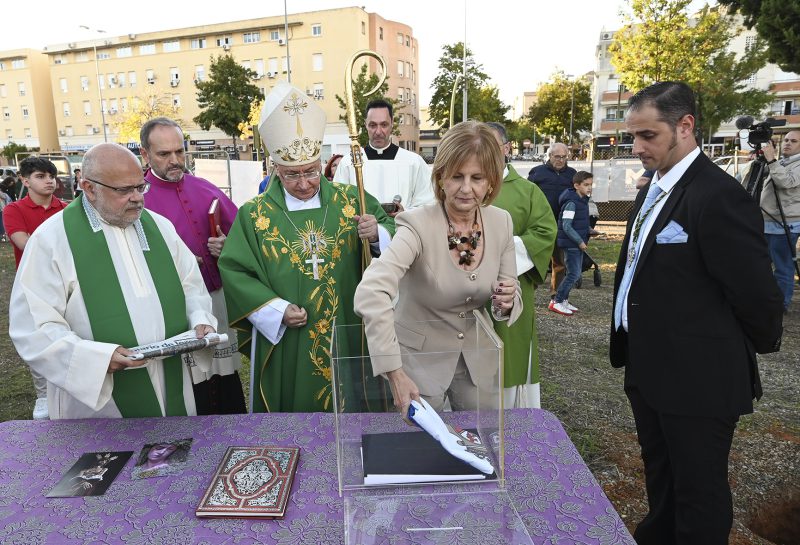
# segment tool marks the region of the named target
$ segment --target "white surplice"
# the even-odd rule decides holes
[[[401,204],[406,209],[412,209],[435,201],[431,181],[431,170],[422,157],[403,148],[399,148],[394,160],[369,160],[362,151],[364,189],[382,203],[391,203],[396,195],[400,195],[402,199]],[[334,177],[335,182],[356,185],[355,172],[349,152],[341,160]]]
[[[114,374],[107,373],[112,353],[118,344],[94,342],[82,291],[93,287],[79,285],[75,266],[60,212],[43,223],[29,239],[12,290],[9,313],[9,334],[23,360],[47,378],[50,419],[121,417],[112,397]],[[149,245],[138,223],[124,229],[99,221],[93,227],[103,231],[125,300],[128,312],[139,345],[165,339],[165,327],[159,299],[143,251]],[[211,302],[194,256],[178,236],[172,224],[163,216],[150,212],[167,244],[184,290],[189,328],[205,323],[217,328],[217,322],[212,313]],[[162,361],[148,360],[146,366],[163,414],[165,405],[165,381]],[[189,415],[196,414],[191,378],[187,367],[182,364],[184,401]],[[195,351],[193,359],[202,368],[209,368],[211,351],[207,349],[206,355]]]

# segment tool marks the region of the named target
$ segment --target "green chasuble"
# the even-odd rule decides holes
[[[253,328],[247,316],[276,299],[282,299],[306,309],[307,325],[301,328],[287,328],[276,346],[257,332],[256,358],[250,365],[253,375],[252,412],[302,412],[331,411],[333,407],[329,350],[334,319],[338,325],[359,324],[360,320],[353,311],[353,296],[362,273],[362,248],[353,216],[360,215],[357,187],[350,185],[331,183],[323,177],[320,186],[320,209],[287,211],[283,186],[275,177],[265,192],[242,206],[228,235],[219,263],[231,325],[239,331],[239,351],[249,357]],[[367,209],[390,234],[394,234],[394,221],[387,216],[376,199],[366,193]]]
[[[528,372],[528,361],[531,365],[531,384],[539,383],[538,342],[535,317],[535,286],[542,282],[546,275],[557,233],[557,226],[546,197],[538,186],[521,177],[511,165],[507,165],[508,173],[503,182],[501,191],[492,204],[509,212],[512,218],[513,228],[513,235],[521,238],[534,267],[518,277],[521,286],[523,305],[523,312],[513,326],[509,327],[506,322],[495,322],[495,330],[504,343],[504,387],[509,387],[526,384]]]

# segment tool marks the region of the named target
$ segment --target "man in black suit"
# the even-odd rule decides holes
[[[633,152],[647,169],[656,171],[651,182],[640,191],[630,218],[616,271],[610,357],[613,367],[625,367],[625,390],[632,407],[644,463],[649,512],[633,534],[639,545],[726,544],[733,520],[731,491],[727,480],[728,457],[738,416],[753,411],[752,399],[762,395],[755,354],[779,350],[782,314],[782,298],[773,277],[758,206],[736,181],[700,153],[695,140],[695,99],[692,91],[684,82],[660,82],[644,89],[630,98],[625,121],[627,130],[634,138]]]

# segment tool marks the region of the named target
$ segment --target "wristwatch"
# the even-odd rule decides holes
[[[772,160],[766,162],[767,165],[773,164],[773,163],[777,162],[777,158],[773,158]]]

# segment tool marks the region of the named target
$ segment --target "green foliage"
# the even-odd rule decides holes
[[[203,130],[207,130],[213,125],[234,139],[234,146],[237,138],[240,134],[239,125],[248,119],[251,105],[255,99],[261,95],[261,90],[250,82],[257,74],[253,71],[238,64],[230,54],[215,58],[212,55],[208,81],[196,82],[198,105],[202,112],[193,119]]]
[[[704,135],[713,134],[721,123],[742,113],[759,113],[770,101],[771,95],[764,91],[748,89],[745,81],[766,63],[766,56],[757,45],[748,49],[747,55],[738,58],[726,49],[737,33],[734,22],[722,9],[705,7],[690,19],[688,10],[691,0],[630,0],[631,14],[627,15],[626,26],[616,34],[614,42],[609,48],[612,63],[620,75],[620,81],[628,89],[635,92],[655,82],[673,80],[684,81],[694,89],[698,97],[699,117],[697,125]]]
[[[592,121],[592,102],[590,85],[585,79],[569,80],[563,72],[557,72],[551,77],[551,81],[541,84],[537,90],[537,100],[528,113],[528,119],[531,125],[541,134],[552,135],[569,141],[570,118],[573,118],[573,140],[579,131],[591,130]],[[574,110],[573,107],[573,91],[574,93]]]
[[[767,53],[769,61],[778,64],[784,71],[800,73],[800,24],[800,3],[795,1],[779,0],[719,0],[720,4],[727,5],[734,11],[741,13],[749,29],[755,26],[760,37],[764,39],[768,47]]]
[[[365,112],[368,103],[373,100],[382,99],[393,105],[393,134],[399,135],[399,110],[403,109],[404,105],[399,105],[397,100],[389,98],[386,94],[388,90],[388,75],[378,90],[366,97],[365,93],[373,89],[378,83],[380,77],[376,74],[367,74],[368,67],[365,62],[361,67],[360,71],[353,83],[354,103],[356,122],[359,132],[359,142],[362,147],[368,143],[368,135],[365,129]],[[346,99],[336,94],[335,97],[343,113],[339,115],[339,120],[347,123],[346,106]]]
[[[429,118],[444,130],[449,128],[451,97],[456,76],[463,75],[463,62],[464,46],[461,41],[455,44],[443,46],[443,53],[439,60],[439,72],[431,84],[431,88],[434,92],[429,105]],[[483,70],[482,65],[476,64],[471,51],[467,47],[467,75],[466,80],[468,100],[468,117],[475,120],[503,122],[509,107],[500,102],[497,87],[485,85],[489,77]],[[456,123],[462,121],[464,80],[458,83],[454,107],[454,119]]]
[[[118,133],[118,142],[138,142],[140,130],[143,124],[149,120],[158,117],[167,117],[172,119],[179,125],[184,126],[183,120],[175,116],[179,111],[179,107],[173,106],[171,96],[159,90],[155,86],[147,85],[141,95],[128,97],[130,107],[127,112],[122,112],[115,120],[112,125]]]
[[[19,153],[28,151],[27,145],[22,145],[9,141],[0,153],[6,158],[11,165],[16,165],[16,154]]]

